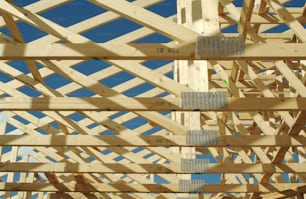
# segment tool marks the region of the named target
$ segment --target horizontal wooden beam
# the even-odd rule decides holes
[[[306,164],[302,163],[297,163],[277,164],[266,164],[258,163],[250,164],[244,163],[242,164],[209,164],[207,171],[204,173],[235,173],[233,174],[242,173],[240,174],[249,173],[299,173],[306,173],[305,168]]]
[[[242,173],[240,174],[251,173],[290,173],[305,174],[306,163],[298,163],[276,164],[264,164],[260,163],[248,164],[215,164],[211,163],[207,165],[207,169],[204,171],[185,171],[181,169],[181,162],[176,162],[165,164],[148,164],[128,163],[124,164],[116,163],[70,163],[66,162],[52,163],[34,163],[12,162],[7,163],[0,163],[0,172],[43,172],[66,173],[126,173],[151,174],[155,173],[172,174],[201,173],[210,174],[231,173],[235,174]]]
[[[305,192],[306,188],[306,184],[300,183],[280,183],[276,184],[240,184],[242,185],[236,184],[222,184],[214,185],[210,184],[208,185],[204,185],[204,188],[205,192],[218,193],[222,192],[227,193],[234,193],[238,192],[242,193],[259,192],[264,193],[279,192],[285,190],[291,189],[294,191],[300,190]]]
[[[293,190],[291,189],[284,190],[280,192],[276,192],[263,195],[261,195],[261,198],[264,199],[276,199],[285,198],[289,198],[293,196],[293,198],[299,194],[305,195],[306,191],[306,188],[304,187],[297,187],[297,188]],[[301,199],[303,199],[305,198],[301,197]],[[300,198],[297,197],[297,199],[300,199]]]
[[[180,191],[180,187],[179,184],[138,184],[116,183],[112,184],[102,183],[88,183],[84,184],[78,183],[53,183],[55,184],[47,183],[10,183],[0,182],[0,191],[26,191],[49,192],[82,192],[86,193],[91,192],[115,192],[119,193],[122,192],[155,193],[177,193],[185,191]],[[273,191],[280,191],[290,189],[294,189],[297,187],[302,187],[299,189],[305,189],[306,185],[301,183],[280,183],[278,184],[216,184],[211,184],[203,185],[203,190],[206,192],[216,193],[220,192],[229,193],[238,192],[245,193],[256,192],[269,193]]]
[[[226,104],[221,107],[213,107],[215,106],[212,101],[207,98],[196,98],[196,100],[203,105],[187,107],[182,107],[183,100],[180,98],[169,98],[165,99],[159,98],[144,98],[114,97],[102,97],[104,98],[96,97],[91,98],[61,97],[52,97],[48,98],[42,97],[36,97],[32,98],[26,97],[4,97],[0,99],[0,110],[23,110],[42,111],[56,110],[67,111],[282,111],[297,110],[306,111],[306,98],[234,98],[230,97],[223,99]]]
[[[276,60],[280,60],[286,57],[286,60],[301,60],[306,59],[306,43],[276,43],[258,44],[246,45],[244,53],[240,55],[205,55],[195,56],[195,44],[177,44],[173,43],[157,44],[120,44],[98,43],[94,44],[90,43],[73,44],[69,43],[63,44],[58,43],[46,44],[41,43],[39,44],[0,44],[0,59],[4,60],[25,59],[43,60],[45,59],[68,60],[85,60],[92,59],[115,60],[198,60]]]
[[[206,139],[203,135],[203,144],[199,144],[188,143],[185,135],[173,135],[169,136],[161,135],[139,136],[121,135],[101,136],[89,135],[0,135],[0,146],[52,146],[56,147],[69,146],[87,146],[91,147],[98,146],[117,146],[119,147],[124,146],[147,147],[180,146],[200,146],[223,147],[229,146],[236,147],[253,147],[276,146],[288,147],[291,146],[306,146],[306,140],[305,136],[301,135],[290,136],[286,135],[261,135],[239,136],[224,136],[216,137],[217,140],[212,140]],[[198,140],[202,138],[198,137]]]
[[[162,194],[155,193],[153,197],[151,196],[154,194],[150,193],[113,193],[112,196],[114,198],[121,198],[119,199],[125,198],[129,198],[133,199],[130,197],[134,196],[134,198],[148,198],[152,199],[157,198],[160,196],[163,198],[174,199],[181,199],[175,195],[177,194],[169,193],[160,193]],[[48,199],[60,199],[58,198],[64,199],[79,198],[83,198],[83,194],[81,193],[76,192],[74,193],[62,193],[56,192],[58,193],[49,193],[48,195]],[[203,195],[201,199],[210,199],[212,194],[201,194]],[[192,194],[186,194],[189,195],[183,198],[187,199],[198,199],[194,197],[194,194],[190,193]]]
[[[125,164],[111,163],[74,163],[62,162],[60,163],[0,163],[0,172],[43,172],[66,173],[136,173],[140,174],[153,173],[180,173],[180,164],[143,164],[129,163]]]
[[[282,20],[284,19],[273,18],[275,17],[269,17],[265,14],[266,15],[258,15],[257,13],[253,13],[250,20],[248,21],[252,24],[267,24],[272,25],[277,24],[281,24],[286,23]],[[219,21],[219,23],[222,24],[235,24],[236,22],[234,19],[230,18],[229,13],[224,13],[220,16]],[[302,24],[306,24],[306,17],[301,15],[297,13],[292,13],[292,16],[298,21]]]

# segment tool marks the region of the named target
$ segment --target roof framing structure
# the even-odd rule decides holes
[[[306,1],[272,0],[134,0],[90,0],[84,1],[62,0],[2,0],[0,6],[0,198],[69,198],[194,199],[210,198],[215,199],[241,198],[258,199],[294,198],[303,199],[306,192],[306,72]]]

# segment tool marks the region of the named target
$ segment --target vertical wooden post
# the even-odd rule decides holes
[[[217,35],[219,34],[218,11],[219,0],[178,0],[177,3],[178,23],[182,24],[191,29],[205,36]],[[208,62],[204,60],[205,61],[192,60],[194,61],[175,61],[174,77],[176,81],[191,88],[195,91],[208,92],[209,88]],[[179,123],[184,125],[185,129],[196,130],[202,129],[200,117],[200,112],[185,113],[179,112],[174,114],[173,115],[173,119]],[[194,159],[196,158],[195,153],[195,147],[190,147],[188,148],[181,148],[180,152],[183,158]],[[189,174],[187,175],[181,175],[179,179],[190,180],[192,176]],[[201,193],[199,196],[201,197]]]

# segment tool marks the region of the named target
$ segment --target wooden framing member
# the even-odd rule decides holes
[[[11,15],[7,14],[3,14],[3,18],[11,34],[16,42],[20,43],[24,43],[24,40],[22,35],[20,32],[14,19]],[[43,82],[43,80],[37,68],[36,64],[34,60],[26,60],[26,63],[28,68],[32,74],[35,80],[40,81],[38,82]]]
[[[47,11],[65,4],[72,1],[73,0],[53,0],[51,1],[38,1],[24,7],[26,9],[30,11],[30,12],[37,13],[41,13],[45,11]],[[4,20],[3,17],[0,16],[0,27],[4,27],[6,25]],[[17,19],[16,19],[17,21],[19,20]]]
[[[45,110],[78,111],[135,111],[271,111],[306,110],[306,98],[233,98],[231,97],[225,98],[227,102],[221,107],[214,107],[214,104],[211,105],[209,101],[205,107],[199,106],[188,108],[182,107],[182,100],[179,98],[169,98],[165,99],[159,98],[140,98],[118,97],[104,97],[82,98],[52,97],[48,98],[44,97],[36,97],[32,98],[28,97],[5,97],[0,99],[0,110],[27,110],[40,111]],[[204,98],[203,101],[208,100]]]
[[[276,12],[279,17],[280,18],[287,24],[300,40],[305,43],[306,41],[306,31],[304,27],[300,23],[300,22],[295,19],[283,6],[279,0],[265,0],[270,7]]]
[[[0,44],[0,59],[4,60],[21,59],[30,60],[28,59],[42,60],[46,59],[77,60],[88,60],[92,59],[113,60],[251,60],[278,60],[283,59],[282,55],[286,53],[286,60],[301,60],[306,59],[306,43],[274,43],[252,44],[246,45],[244,53],[240,55],[207,55],[195,56],[195,47],[194,43],[184,44],[167,43],[163,44],[113,44],[101,43],[91,44],[85,43],[87,44],[61,44],[57,43],[49,44]]]
[[[156,193],[154,194],[138,193],[134,193],[136,199],[137,197],[139,198],[154,199],[157,197],[163,197],[169,199],[178,199],[178,197],[173,193],[164,193],[160,194]],[[72,194],[81,194],[78,192],[71,192],[67,194],[65,193],[56,192],[58,193],[51,193],[48,195],[48,199],[59,199],[57,198],[66,199],[72,199],[70,198],[75,196]],[[122,199],[131,197],[131,194],[127,193],[112,193],[107,196],[107,197],[122,198]],[[203,194],[201,199],[210,199],[212,195],[213,194]],[[192,194],[187,194],[186,199],[195,199],[195,194],[194,194],[190,193]],[[96,194],[98,193],[93,193]]]
[[[179,184],[138,184],[116,183],[112,184],[102,183],[56,183],[52,184],[48,183],[8,183],[0,182],[0,191],[28,191],[45,192],[43,191],[52,192],[62,191],[65,192],[111,192],[115,193],[128,192],[151,193],[182,193],[179,189]],[[226,193],[230,193],[239,192],[246,193],[257,192],[268,193],[274,190],[280,191],[290,189],[294,189],[300,186],[299,191],[305,191],[306,185],[302,183],[277,183],[275,184],[213,184],[202,185],[205,192],[217,193],[221,192]]]
[[[186,136],[182,135],[173,135],[169,136],[163,135],[139,136],[125,135],[99,136],[89,135],[0,135],[0,146],[52,146],[56,147],[61,146],[87,146],[91,147],[102,146],[112,146],[116,147],[127,146],[143,147],[148,146],[156,147],[169,146],[199,146],[224,147],[228,146],[237,147],[255,147],[278,146],[284,147],[289,146],[306,146],[306,140],[305,136],[301,135],[290,136],[286,135],[263,135],[235,136],[219,136],[215,143],[204,143],[204,139],[202,144],[190,144],[186,143]]]
[[[245,40],[248,32],[247,28],[250,24],[250,20],[252,16],[253,9],[255,0],[244,0],[242,10],[240,18],[240,23],[238,25],[238,31],[243,40]]]
[[[135,22],[150,28],[151,29],[161,33],[161,34],[165,35],[174,40],[182,42],[189,42],[194,41],[199,34],[190,29],[183,26],[170,21],[166,20],[162,17],[142,8],[135,6],[128,2],[117,0],[89,0],[90,2],[98,5],[121,15]]]
[[[71,163],[67,162],[49,163],[31,163],[11,162],[9,163],[0,163],[0,172],[44,172],[67,173],[125,173],[148,174],[173,174],[202,173],[209,174],[232,173],[230,174],[241,173],[291,173],[304,174],[306,173],[305,168],[306,164],[304,163],[269,164],[258,163],[252,164],[236,164],[232,163],[228,164],[211,164],[207,165],[207,170],[201,172],[197,171],[190,171],[186,172],[181,170],[181,166],[179,162],[174,162],[163,164],[158,163],[154,164],[136,163],[128,163],[124,164],[116,163]]]
[[[298,187],[292,190],[292,189],[285,190],[280,192],[276,192],[268,194],[262,195],[262,199],[274,199],[287,198],[295,196],[297,196],[297,199],[304,199],[305,191],[305,187],[304,190],[303,189],[302,191],[303,187]]]

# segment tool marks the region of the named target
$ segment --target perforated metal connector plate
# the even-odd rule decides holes
[[[201,57],[212,56],[220,56],[239,55],[243,55],[245,50],[244,48],[244,44],[243,40],[239,37],[227,37],[207,36],[200,36],[198,37],[197,37],[195,53],[197,59],[200,59]]]
[[[209,167],[209,159],[182,159],[181,162],[181,171],[187,173],[203,173],[207,172],[207,171]]]
[[[214,130],[187,130],[186,133],[186,144],[189,145],[197,146],[214,145],[218,144],[219,141],[218,136],[218,132]]]
[[[215,110],[219,109],[226,108],[228,104],[227,93],[225,92],[182,92],[181,95],[182,104],[182,108],[187,109],[199,110],[203,109],[210,110]]]
[[[204,192],[204,185],[205,185],[204,181],[200,180],[180,180],[179,183],[179,191],[182,192],[193,193],[197,193]]]

